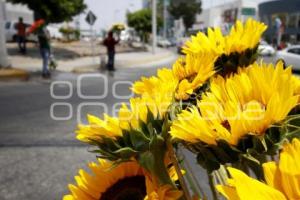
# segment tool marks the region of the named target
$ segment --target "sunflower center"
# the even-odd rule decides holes
[[[228,120],[226,120],[221,123],[223,127],[227,129],[229,131],[231,131],[231,128],[230,124]]]
[[[109,188],[106,192],[102,194],[100,200],[143,200],[146,195],[145,177],[143,176],[133,176],[135,177],[130,177],[120,180]]]

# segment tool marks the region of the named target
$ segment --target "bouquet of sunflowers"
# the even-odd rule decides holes
[[[113,24],[111,28],[111,31],[119,33],[124,30],[125,30],[125,25],[121,23],[115,23],[117,24]]]
[[[72,194],[64,196],[64,200],[74,199],[129,200],[174,200],[209,199],[205,191],[194,189],[189,170],[183,168],[185,160],[178,155],[179,149],[186,149],[193,153],[196,162],[206,171],[213,200],[219,198],[248,200],[259,199],[263,200],[300,199],[300,140],[296,139],[300,136],[298,107],[300,88],[300,80],[293,75],[291,67],[286,67],[279,61],[274,65],[256,61],[258,56],[258,46],[261,36],[267,27],[263,23],[250,19],[243,24],[238,20],[228,35],[223,35],[220,28],[208,29],[207,34],[200,32],[185,44],[184,50],[185,56],[179,58],[171,69],[165,68],[157,70],[157,76],[143,77],[132,85],[132,89],[136,96],[130,100],[129,107],[124,103],[119,110],[118,117],[104,116],[104,120],[91,115],[88,116],[89,125],[78,125],[77,139],[94,146],[93,152],[97,154],[98,162],[89,164],[92,174],[81,170],[75,178],[77,185],[68,185]]]

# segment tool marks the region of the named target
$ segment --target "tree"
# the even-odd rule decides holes
[[[8,67],[10,64],[7,57],[7,53],[5,37],[5,25],[3,12],[0,12],[0,68],[3,67]],[[0,9],[1,11],[4,10],[4,2],[1,0],[0,1]]]
[[[192,27],[196,20],[196,14],[200,14],[202,10],[201,7],[201,1],[193,0],[171,0],[171,2],[168,9],[170,14],[176,19],[183,18],[183,21],[186,31],[190,28]]]
[[[151,16],[152,18],[152,13],[150,9],[143,9],[132,13],[128,13],[127,16],[127,20],[128,26],[134,28],[142,39],[147,42],[149,34],[152,32],[152,21]],[[162,26],[162,19],[159,17],[157,17],[157,26],[160,27]]]
[[[86,9],[86,5],[84,4],[84,0],[8,0],[9,2],[14,3],[18,3],[26,5],[32,10],[33,10],[35,14],[35,18],[42,18],[46,20],[47,22],[58,23],[65,21],[71,21],[73,16],[74,16],[82,12]]]

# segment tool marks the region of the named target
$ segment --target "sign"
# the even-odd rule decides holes
[[[93,12],[91,11],[89,11],[85,19],[88,24],[92,26],[95,22],[97,19],[97,18]]]
[[[242,15],[250,16],[254,16],[255,14],[255,8],[242,8],[242,12],[241,10]]]

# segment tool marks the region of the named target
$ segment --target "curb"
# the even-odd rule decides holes
[[[9,80],[21,80],[25,81],[29,79],[29,73],[26,71],[21,69],[11,68],[6,68],[4,69],[0,69],[0,81]]]
[[[169,58],[172,58],[173,54],[171,53],[167,53],[153,58],[149,57],[144,59],[133,61],[121,60],[117,60],[115,61],[116,65],[116,69],[120,68],[121,69],[127,69],[136,68],[136,66],[140,66],[138,67],[143,68],[142,66],[148,64],[154,63],[160,61],[162,61]],[[100,67],[101,64],[91,64],[87,65],[74,67],[71,71],[73,73],[79,74],[82,73],[90,73],[99,72],[106,69],[104,63],[104,66]]]
[[[93,64],[95,65],[90,65],[82,67],[79,66],[72,69],[71,72],[74,73],[80,74],[81,73],[92,73],[98,71],[100,71],[99,64]]]
[[[139,65],[151,64],[151,63],[165,60],[166,59],[171,58],[173,55],[173,53],[170,52],[156,56],[151,57],[147,57],[147,58],[135,61],[130,61],[124,60],[116,61],[116,63],[121,64],[121,67],[122,68],[133,68]],[[125,66],[122,66],[123,63],[124,64],[125,62]]]

